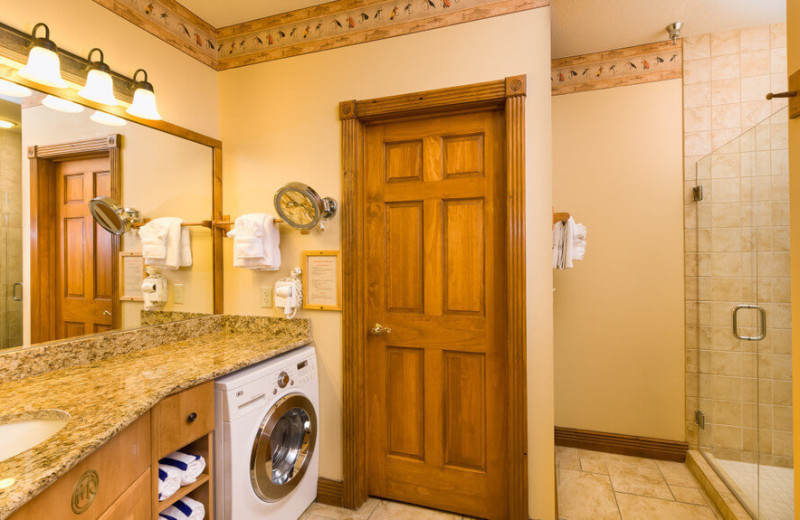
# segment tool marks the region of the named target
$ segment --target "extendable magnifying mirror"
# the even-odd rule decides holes
[[[96,222],[102,227],[111,233],[117,235],[121,235],[129,231],[134,223],[141,222],[140,211],[133,209],[124,207],[112,198],[105,196],[100,196],[93,199],[89,202],[89,209]]]

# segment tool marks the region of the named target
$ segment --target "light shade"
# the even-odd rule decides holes
[[[9,121],[4,120],[0,119],[0,129],[7,129],[11,128],[15,126],[15,124]]]
[[[49,108],[60,112],[71,113],[79,113],[85,110],[83,106],[68,100],[54,96],[48,94],[42,101],[43,105]]]
[[[154,120],[160,120],[162,119],[157,109],[156,100],[154,92],[145,88],[137,88],[134,93],[133,101],[130,107],[126,111],[131,115],[145,119]]]
[[[17,84],[9,81],[4,80],[0,80],[0,94],[12,97],[20,98],[27,97],[32,95],[32,91],[26,87]]]
[[[102,124],[108,126],[122,126],[126,125],[126,121],[123,119],[108,113],[99,111],[95,111],[90,117],[91,120],[97,123]]]
[[[22,77],[26,79],[46,86],[58,88],[67,88],[67,84],[61,76],[60,65],[60,60],[58,56],[54,51],[34,44],[29,53],[27,64],[17,73]]]
[[[115,97],[113,91],[113,82],[111,77],[108,73],[98,69],[93,69],[89,71],[86,84],[77,94],[88,100],[116,107],[119,103]]]

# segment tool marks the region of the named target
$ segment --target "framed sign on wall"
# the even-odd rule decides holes
[[[143,279],[145,278],[144,260],[140,252],[124,252],[120,252],[121,264],[122,292],[121,292],[120,301],[143,301],[143,295],[141,287]]]
[[[318,310],[341,310],[341,262],[340,251],[316,251],[303,251],[301,255],[302,279],[304,294],[303,308]]]

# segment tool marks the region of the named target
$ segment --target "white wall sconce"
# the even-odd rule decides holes
[[[139,69],[133,74],[134,86],[134,93],[132,105],[126,109],[126,112],[137,117],[150,120],[160,120],[162,119],[157,109],[156,100],[153,87],[147,80],[147,72],[143,69]],[[136,79],[140,72],[145,76],[141,82]]]
[[[32,95],[32,91],[26,87],[14,83],[9,81],[4,80],[0,80],[0,95],[18,98],[23,98]]]
[[[110,74],[110,68],[104,62],[104,56],[102,51],[98,48],[92,48],[88,54],[89,68],[86,84],[77,94],[87,100],[111,106],[117,106],[120,102],[114,97],[113,86],[113,81]],[[99,61],[92,61],[92,56],[95,52],[99,53],[100,57]]]
[[[42,101],[43,105],[53,110],[66,113],[81,113],[85,108],[81,105],[65,99],[50,95],[47,95]]]
[[[0,129],[9,129],[14,127],[16,125],[12,122],[0,119]]]
[[[43,23],[37,23],[34,27],[32,33],[33,38],[26,65],[18,73],[21,77],[39,84],[56,88],[66,88],[68,85],[61,76],[60,63],[56,45],[49,38],[49,27]],[[43,26],[45,31],[44,39],[36,37],[36,31]]]
[[[99,111],[95,111],[90,117],[91,120],[97,123],[108,126],[113,126],[117,127],[126,125],[126,121],[121,118],[105,112]]]

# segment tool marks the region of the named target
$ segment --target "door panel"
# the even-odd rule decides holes
[[[368,339],[366,358],[367,419],[374,434],[367,439],[369,494],[485,518],[508,518],[506,435],[506,332],[505,219],[504,120],[500,112],[488,111],[372,125],[366,130],[366,243],[367,319],[370,324],[378,322],[392,329],[390,334]]]
[[[88,209],[88,202],[97,195],[111,196],[111,180],[108,156],[60,161],[55,166],[56,184],[58,266],[56,280],[56,338],[63,338],[109,330],[112,326],[113,280],[113,236],[95,223]]]

